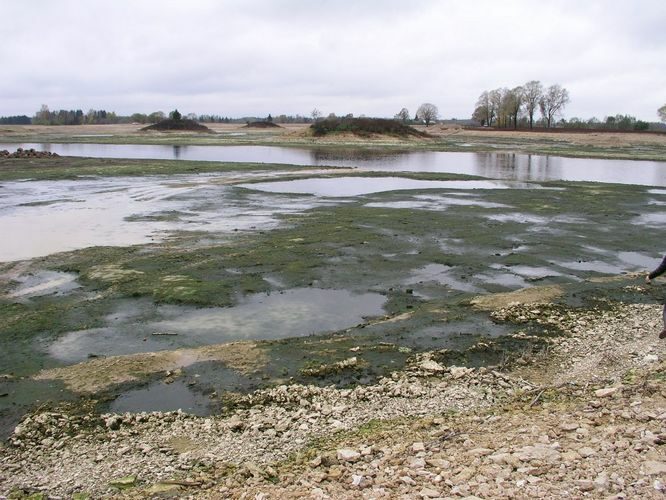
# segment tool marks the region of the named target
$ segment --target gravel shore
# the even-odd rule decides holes
[[[548,350],[522,359],[508,367],[473,369],[440,365],[436,352],[415,355],[407,368],[372,385],[346,390],[297,385],[275,387],[246,396],[232,415],[197,418],[183,413],[117,414],[97,415],[75,406],[32,414],[19,424],[9,441],[0,445],[0,498],[43,493],[29,498],[144,498],[156,496],[210,498],[663,498],[666,491],[666,389],[664,378],[666,342],[659,340],[661,312],[659,305],[616,305],[605,311],[559,313],[534,306],[514,306],[495,311],[496,318],[516,317],[560,326],[568,335],[552,338]]]

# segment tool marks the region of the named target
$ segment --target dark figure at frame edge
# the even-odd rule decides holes
[[[645,279],[646,283],[650,283],[652,279],[656,278],[666,272],[666,257],[665,255],[660,265],[653,271],[648,274]],[[660,339],[666,339],[666,302],[664,305],[663,315],[664,327],[659,336]]]

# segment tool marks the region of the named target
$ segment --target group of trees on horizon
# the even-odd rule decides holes
[[[505,87],[483,92],[479,97],[472,118],[483,126],[505,128],[529,127],[531,129],[537,126],[548,128],[556,127],[561,128],[584,129],[632,130],[641,131],[650,129],[652,124],[641,120],[637,120],[634,116],[618,114],[606,116],[602,121],[594,117],[585,120],[574,116],[568,120],[561,118],[558,122],[558,117],[570,100],[568,90],[558,84],[554,84],[546,88],[537,80],[532,80],[523,85],[510,89]],[[657,113],[661,121],[666,123],[666,104],[659,109]],[[541,118],[536,119],[537,110]],[[652,128],[661,128],[657,126]]]
[[[410,120],[410,114],[407,108],[402,108],[394,117],[394,119],[405,124],[412,122],[423,123],[428,126],[432,123],[436,122],[439,116],[439,111],[436,105],[429,103],[422,103],[417,110],[413,120]]]
[[[556,119],[569,101],[569,95],[567,89],[555,84],[545,89],[539,81],[533,80],[522,85],[511,89],[505,87],[483,92],[478,98],[472,119],[483,126],[504,128],[533,127],[584,129],[633,130],[641,131],[650,129],[663,130],[664,126],[639,120],[633,116],[620,114],[609,115],[600,120],[595,117],[583,119],[577,117]],[[156,111],[148,114],[140,113],[125,116],[119,115],[112,111],[90,109],[85,113],[81,110],[58,110],[51,111],[47,105],[42,105],[32,118],[26,115],[0,116],[0,124],[11,125],[70,125],[138,123],[142,124],[157,123],[168,117],[163,111]],[[324,116],[316,107],[309,116],[281,114],[264,118],[251,116],[236,118],[224,117],[219,115],[187,113],[184,118],[205,123],[245,123],[253,121],[270,121],[283,124],[315,122]],[[408,108],[403,108],[392,118],[405,124],[422,123],[428,126],[439,119],[439,111],[436,105],[427,102],[420,105],[412,119]],[[666,124],[666,103],[657,110],[660,121]],[[330,113],[327,118],[337,118],[336,113]],[[349,113],[344,117],[353,117],[353,113]],[[540,118],[536,116],[538,110]]]
[[[162,111],[156,111],[148,114],[142,113],[134,113],[130,115],[120,115],[112,111],[90,109],[85,113],[81,110],[50,110],[47,105],[43,105],[32,117],[26,115],[0,116],[0,124],[11,125],[74,125],[97,124],[114,124],[133,123],[148,124],[157,123],[167,118],[167,114]],[[268,119],[253,116],[234,118],[211,114],[201,114],[189,113],[182,118],[207,123],[246,123],[251,121],[264,120]],[[269,115],[271,121],[278,123],[305,123],[312,122],[311,118],[300,115],[289,115],[281,114],[274,117]]]
[[[532,80],[522,85],[510,89],[505,87],[482,92],[477,101],[472,117],[484,126],[495,126],[503,128],[518,128],[520,118],[532,129],[535,124],[535,117],[538,110],[541,115],[541,122],[547,129],[555,125],[555,118],[559,115],[570,100],[568,90],[558,84],[553,84],[545,89],[539,80]]]

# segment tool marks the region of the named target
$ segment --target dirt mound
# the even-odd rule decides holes
[[[367,118],[328,118],[314,123],[310,126],[315,136],[321,136],[333,133],[349,132],[359,136],[369,136],[375,134],[379,134],[403,137],[431,137],[427,133],[419,131],[411,127],[391,119]]]
[[[15,152],[11,153],[7,150],[0,150],[0,158],[33,158],[54,157],[59,156],[55,153],[45,151],[37,151],[33,149],[24,150],[23,148],[18,148]]]
[[[205,126],[200,124],[193,120],[185,119],[175,120],[177,119],[167,119],[141,129],[143,131],[192,131],[213,133],[215,132]]]
[[[257,121],[253,122],[249,122],[243,127],[246,128],[281,128],[280,126],[272,122],[264,121]]]

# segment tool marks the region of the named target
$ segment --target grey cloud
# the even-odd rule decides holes
[[[661,1],[531,2],[526,0],[460,2],[428,0],[412,2],[397,1],[255,0],[242,1],[128,1],[103,2],[34,0],[30,2],[3,2],[3,14],[13,21],[0,26],[0,58],[8,69],[0,80],[0,115],[32,113],[44,102],[53,107],[107,108],[123,113],[170,108],[174,102],[189,111],[231,114],[308,113],[315,106],[336,112],[351,112],[391,116],[403,106],[415,109],[421,101],[436,102],[444,116],[469,117],[478,95],[484,90],[504,86],[512,87],[534,78],[571,87],[572,101],[565,114],[585,117],[620,112],[616,107],[622,102],[624,111],[652,121],[666,85],[665,72],[654,69],[666,58],[666,36],[663,27],[666,5]]]

